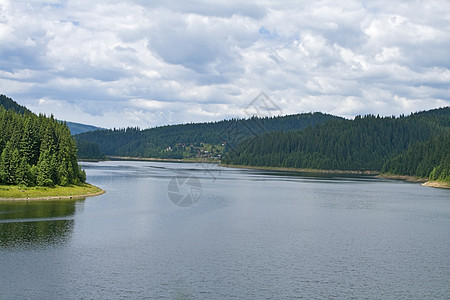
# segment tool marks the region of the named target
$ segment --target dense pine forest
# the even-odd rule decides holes
[[[383,166],[382,172],[391,174],[417,176],[435,181],[443,181],[450,182],[450,133],[448,130],[446,133],[432,137],[429,141],[417,143],[408,148],[405,152],[388,160]]]
[[[307,113],[281,117],[240,119],[225,120],[220,122],[185,124],[157,127],[144,130],[137,128],[132,128],[94,131],[81,134],[74,136],[80,146],[79,152],[80,156],[88,158],[88,154],[81,145],[86,142],[98,144],[100,152],[113,156],[121,156],[167,158],[212,157],[220,157],[226,149],[234,148],[240,142],[250,137],[266,132],[299,130],[331,120],[343,120],[342,118],[322,113]]]
[[[77,141],[78,157],[80,159],[87,159],[102,160],[106,159],[105,155],[101,152],[100,152],[98,144],[87,141],[79,141],[78,143]]]
[[[223,158],[222,162],[226,164],[258,166],[345,170],[374,171],[381,171],[393,174],[438,178],[442,180],[448,180],[448,149],[450,126],[450,107],[398,117],[358,116],[354,120],[332,121],[300,131],[286,132],[271,132],[243,141]]]
[[[12,185],[39,186],[67,185],[85,182],[86,175],[77,162],[77,150],[75,141],[65,123],[55,120],[53,116],[37,115],[31,113],[27,110],[17,112],[13,110],[7,110],[0,105],[0,184]]]

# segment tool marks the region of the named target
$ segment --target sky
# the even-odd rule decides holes
[[[146,128],[169,124],[214,121],[236,117],[243,118],[253,114],[271,116],[320,111],[350,118],[363,114],[398,115],[450,105],[450,0],[419,1],[383,0],[357,1],[246,1],[224,0],[209,1],[137,0],[50,0],[44,1],[0,0],[0,94],[5,94],[36,113],[52,114],[58,119],[89,124],[107,128],[133,126]]]

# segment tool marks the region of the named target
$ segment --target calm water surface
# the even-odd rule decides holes
[[[0,299],[247,299],[322,299],[326,298],[357,299],[450,299],[450,191],[425,187],[418,184],[364,177],[313,176],[308,174],[220,168],[214,165],[125,161],[116,162],[84,163],[89,182],[107,190],[107,194],[82,201],[0,203]]]

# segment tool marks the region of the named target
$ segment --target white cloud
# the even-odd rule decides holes
[[[245,108],[263,90],[286,114],[318,110],[350,117],[368,113],[390,115],[450,105],[450,61],[448,54],[450,43],[450,3],[444,0],[420,1],[323,1],[311,2],[273,1],[217,1],[213,3],[200,0],[187,2],[175,1],[121,1],[117,0],[17,1],[3,0],[0,4],[0,91],[38,112],[53,113],[57,118],[109,127],[137,126],[146,127],[174,123],[210,121],[234,117],[245,117]]]

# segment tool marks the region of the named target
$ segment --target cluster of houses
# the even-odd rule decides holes
[[[206,150],[203,146],[205,144],[201,143],[200,142],[200,147],[198,147],[192,144],[181,143],[177,143],[177,148],[181,148],[187,150],[189,150],[193,155],[193,157],[200,158],[217,159],[221,159],[222,156],[221,151],[218,150],[214,151],[210,151]],[[169,146],[164,150],[169,151],[173,151],[172,147]],[[224,140],[221,145],[225,147],[226,143]],[[214,146],[213,149],[214,150]]]

